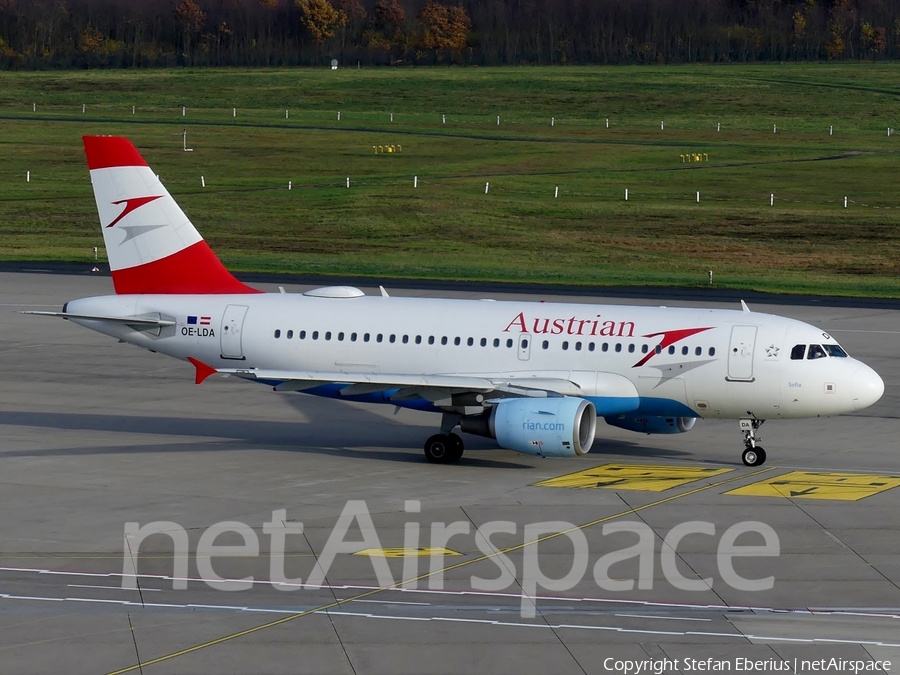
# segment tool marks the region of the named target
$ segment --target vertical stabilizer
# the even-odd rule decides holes
[[[84,136],[83,140],[95,198],[115,289],[117,294],[226,294],[259,293],[233,277],[225,268],[129,140],[123,137],[103,136]]]

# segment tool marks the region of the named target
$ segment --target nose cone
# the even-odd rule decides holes
[[[880,399],[884,392],[884,383],[880,376],[872,369],[866,365],[862,365],[852,376],[851,385],[852,403],[855,410],[861,410],[874,404]]]

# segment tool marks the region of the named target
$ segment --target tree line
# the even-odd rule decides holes
[[[455,5],[434,0],[0,0],[0,67],[9,68],[232,66],[322,65],[336,59],[344,65],[397,64],[624,64],[892,59],[900,55],[900,4],[895,0],[458,0]]]

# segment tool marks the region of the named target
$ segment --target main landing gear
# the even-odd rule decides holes
[[[424,448],[425,456],[430,463],[441,464],[447,464],[456,462],[462,457],[464,450],[464,445],[462,439],[457,435],[453,433],[442,434],[432,435],[425,443]]]
[[[745,466],[761,466],[766,460],[766,453],[764,449],[757,444],[761,439],[756,432],[765,420],[754,418],[740,420],[740,427],[744,437],[744,441],[745,449],[742,454],[742,461]]]

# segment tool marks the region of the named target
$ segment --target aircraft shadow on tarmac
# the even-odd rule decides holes
[[[205,441],[197,444],[176,443],[115,445],[111,446],[12,450],[0,453],[2,457],[27,457],[149,453],[205,452],[251,448],[410,463],[426,463],[420,448],[423,439],[423,427],[392,423],[377,416],[357,413],[352,424],[342,419],[338,425],[332,420],[320,422],[287,422],[254,420],[72,413],[54,413],[27,411],[0,411],[0,425],[66,430],[194,437]],[[589,458],[601,458],[605,455],[632,455],[640,458],[685,456],[691,453],[642,446],[629,442],[598,437]],[[499,449],[493,440],[466,435],[467,452],[458,464],[499,468],[534,469],[533,465],[485,457],[480,451]]]

